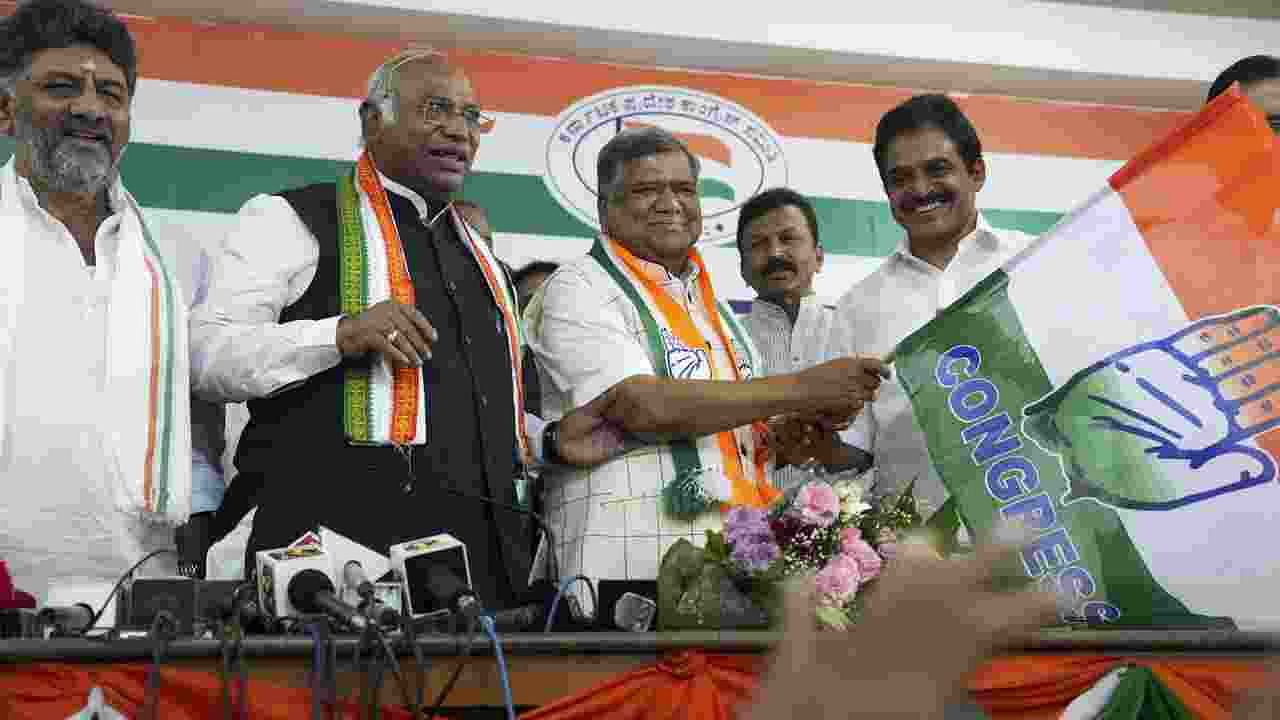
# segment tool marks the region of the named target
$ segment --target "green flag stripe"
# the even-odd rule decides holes
[[[699,180],[698,185],[699,195],[703,197],[713,197],[730,201],[735,201],[733,188],[728,183],[711,178],[704,177]]]
[[[602,241],[597,240],[591,249],[590,254],[624,292],[635,307],[645,329],[657,376],[670,378],[671,374],[665,346],[661,338],[660,328],[643,297],[610,256]],[[688,477],[700,471],[702,466],[698,451],[693,441],[685,439],[680,439],[669,442],[676,477]]]
[[[143,207],[212,212],[236,212],[252,195],[275,192],[312,183],[332,182],[334,177],[349,172],[353,163],[328,160],[136,143],[131,145],[122,162],[122,173],[127,185]],[[463,194],[485,207],[491,224],[497,232],[588,238],[594,236],[594,230],[561,207],[547,191],[540,176],[479,171],[469,177]],[[812,197],[824,247],[828,253],[880,257],[890,254],[904,236],[884,202],[838,198]],[[994,226],[1039,234],[1053,225],[1062,214],[1053,212],[996,209],[983,211]],[[13,139],[0,137],[0,163],[6,162],[12,151]],[[725,227],[716,230],[732,233],[735,228]],[[706,219],[714,227],[718,218]]]
[[[1194,614],[1153,577],[1115,509],[1092,501],[1064,502],[1070,483],[1058,458],[1033,439],[1023,421],[1024,408],[1049,392],[1053,387],[1008,295],[1009,275],[999,269],[896,347],[896,375],[911,402],[915,418],[926,439],[931,460],[971,532],[979,542],[991,537],[1001,518],[1021,517],[1034,527],[1039,537],[1020,552],[1024,573],[1071,596],[1071,617],[1126,625],[1196,627],[1222,625],[1223,619]]]

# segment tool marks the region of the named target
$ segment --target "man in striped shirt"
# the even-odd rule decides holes
[[[815,210],[806,198],[792,189],[780,187],[764,191],[749,200],[742,208],[738,219],[737,238],[743,278],[758,294],[744,323],[762,358],[767,375],[790,374],[819,363],[835,316],[835,306],[820,299],[813,291],[813,278],[822,267],[823,256]],[[870,467],[870,454],[840,442],[835,432],[795,417],[771,422],[779,458],[774,477],[775,486],[784,490],[799,482],[804,474],[796,467],[812,459],[832,470]]]

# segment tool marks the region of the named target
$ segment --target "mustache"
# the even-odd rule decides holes
[[[772,257],[767,262],[761,272],[763,276],[779,271],[784,271],[799,272],[797,267],[793,262],[782,257]]]
[[[907,209],[911,209],[936,202],[941,203],[945,203],[951,201],[953,197],[953,193],[942,190],[937,190],[922,196],[918,195],[909,195],[904,199],[903,206]]]
[[[106,123],[104,118],[95,118],[81,114],[66,113],[60,123],[62,135],[69,135],[75,133],[91,134],[105,143],[112,144],[113,136],[110,125]]]

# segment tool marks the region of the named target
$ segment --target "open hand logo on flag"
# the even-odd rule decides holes
[[[674,334],[664,328],[661,332],[666,349],[668,366],[672,377],[676,379],[711,379],[709,359],[707,351],[701,348],[691,348],[682,343]]]
[[[1075,374],[1066,383],[1024,409],[1024,431],[1045,450],[1058,456],[1070,485],[1063,504],[1087,498],[1122,509],[1169,510],[1276,480],[1276,460],[1250,440],[1280,424],[1280,310],[1271,306],[1257,306],[1202,319],[1167,337],[1127,348]]]

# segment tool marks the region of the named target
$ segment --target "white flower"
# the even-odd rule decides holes
[[[841,498],[840,513],[843,519],[848,519],[855,516],[859,516],[863,513],[871,509],[870,505],[862,500],[860,494],[857,497]]]
[[[843,500],[847,498],[855,500],[861,500],[865,491],[861,483],[857,479],[852,479],[839,482],[833,485],[836,495]]]

